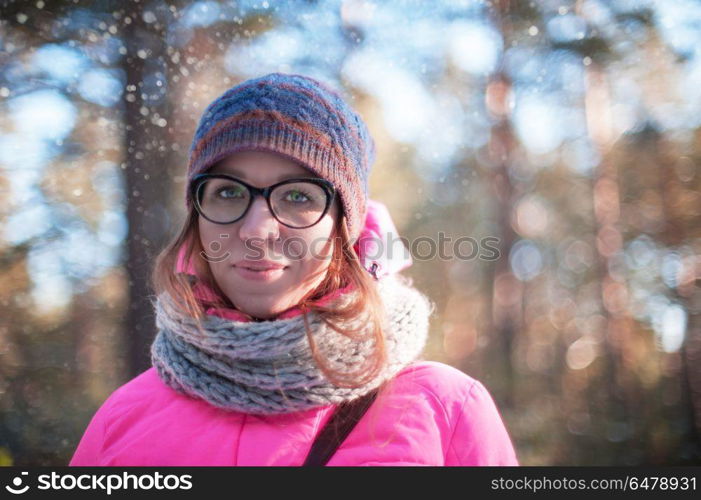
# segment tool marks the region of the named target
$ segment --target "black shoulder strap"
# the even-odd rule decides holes
[[[350,433],[354,427],[360,420],[372,404],[376,397],[380,389],[375,389],[369,393],[349,402],[339,404],[327,423],[317,436],[303,465],[304,466],[324,466]]]

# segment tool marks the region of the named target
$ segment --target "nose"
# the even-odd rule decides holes
[[[244,241],[252,240],[265,241],[269,239],[273,241],[279,237],[280,224],[271,213],[266,201],[262,196],[256,196],[246,214],[243,218],[239,230],[239,236]]]

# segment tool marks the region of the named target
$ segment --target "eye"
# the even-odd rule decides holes
[[[217,197],[228,199],[246,197],[246,189],[242,186],[231,185],[233,186],[223,186],[217,190]]]
[[[311,194],[299,189],[293,189],[286,192],[286,201],[290,201],[294,203],[303,203],[311,200],[312,196]]]

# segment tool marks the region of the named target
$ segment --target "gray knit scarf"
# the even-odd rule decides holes
[[[430,316],[436,306],[403,276],[391,275],[376,281],[386,311],[387,322],[384,329],[388,360],[379,375],[360,388],[337,387],[325,377],[313,358],[305,330],[303,315],[285,319],[256,322],[240,322],[208,314],[202,321],[205,335],[198,331],[195,320],[174,306],[168,294],[161,294],[155,301],[157,335],[151,347],[152,361],[161,379],[176,391],[204,400],[219,408],[255,414],[274,414],[300,411],[355,399],[378,387],[420,356],[426,344]],[[374,353],[374,340],[352,340],[329,327],[312,311],[307,314],[314,342],[325,360],[335,370],[355,372],[360,364]],[[333,300],[350,300],[347,293]],[[363,324],[353,322],[353,327]]]

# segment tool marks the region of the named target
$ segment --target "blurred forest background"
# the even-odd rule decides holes
[[[325,81],[344,94],[367,121],[378,147],[378,158],[371,176],[371,197],[387,204],[403,237],[498,238],[499,259],[420,259],[405,273],[438,304],[426,357],[449,363],[483,382],[494,396],[524,465],[700,464],[701,397],[701,3],[689,0],[397,1],[119,0],[3,0],[0,12],[0,432],[0,465],[66,465],[94,411],[114,389],[148,367],[148,346],[155,332],[146,279],[155,254],[183,221],[187,150],[202,110],[212,99],[242,80],[276,71],[303,73]]]

